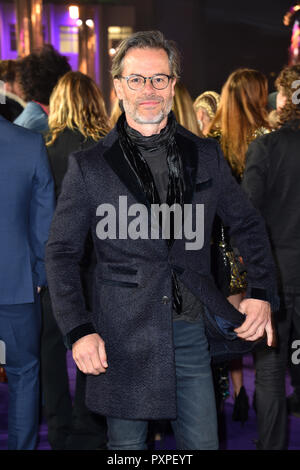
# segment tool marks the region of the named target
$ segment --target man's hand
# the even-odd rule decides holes
[[[42,287],[41,286],[37,286],[37,293],[40,294]]]
[[[88,374],[98,375],[102,373],[106,372],[106,368],[108,367],[104,341],[102,339],[97,333],[93,333],[85,336],[81,338],[73,344],[72,348],[72,352],[73,358],[75,362],[78,367],[83,373]]]
[[[247,316],[247,317],[243,324],[238,328],[234,330],[240,338],[242,338],[248,341],[254,341],[262,337],[266,330],[267,338],[267,342],[268,346],[272,346],[274,336],[273,329],[271,322],[271,310],[270,303],[268,302],[257,299],[249,299],[249,298],[241,301],[239,308],[239,311]]]

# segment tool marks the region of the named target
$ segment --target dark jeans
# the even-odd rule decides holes
[[[177,419],[171,422],[176,440],[177,448],[182,450],[191,449],[197,450],[218,448],[217,425],[215,399],[207,340],[205,335],[203,322],[202,318],[193,324],[182,320],[173,321],[173,327],[177,385]],[[108,449],[113,450],[141,450],[146,449],[148,422],[140,420],[127,420],[108,417]]]
[[[89,450],[106,448],[106,418],[91,412],[85,405],[85,390],[86,376],[77,369],[75,396],[73,406],[71,400],[66,358],[66,350],[61,333],[53,315],[48,289],[44,289],[41,296],[42,304],[42,328],[41,351],[41,376],[44,411],[48,427],[48,440],[53,449],[69,449]]]
[[[278,450],[287,449],[287,407],[286,400],[285,379],[288,361],[288,357],[292,352],[289,348],[289,340],[293,319],[300,311],[300,296],[296,296],[291,294],[282,294],[280,309],[274,316],[275,324],[277,335],[277,348],[262,348],[254,353],[255,360],[256,376],[256,402],[258,426],[258,436],[259,434],[258,448],[265,450]]]

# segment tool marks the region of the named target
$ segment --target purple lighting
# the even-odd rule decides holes
[[[4,3],[0,3],[0,19],[2,35],[1,36],[1,59],[16,59],[18,54],[17,50],[16,31],[16,17],[14,8],[14,4]]]
[[[78,28],[76,24],[77,19],[72,19],[69,14],[69,10],[67,9],[65,5],[52,4],[50,12],[51,36],[51,42],[54,47],[61,53],[69,58],[69,62],[73,70],[78,70],[78,53],[76,50],[76,38],[78,41]]]
[[[100,25],[99,16],[99,7],[93,6],[90,10],[90,16],[88,18],[80,19],[80,11],[77,5],[71,5],[52,3],[44,3],[42,14],[43,35],[44,43],[51,43],[55,49],[68,58],[72,70],[78,70],[79,64],[79,32],[81,28],[86,28],[91,32],[90,37],[93,37],[95,52],[94,60],[95,66],[94,70],[96,82],[99,83],[100,75],[99,38],[99,29]],[[15,6],[13,2],[0,2],[0,60],[9,59],[16,59],[18,56],[17,45],[18,47],[18,39],[16,31],[17,22],[16,15]]]
[[[69,62],[73,70],[77,70],[78,66],[78,27],[75,25],[77,20],[70,17],[68,8],[64,5],[49,4],[43,10],[43,24],[44,38],[45,42],[49,42],[60,52],[69,58]],[[0,59],[16,59],[18,56],[17,47],[16,24],[16,16],[14,4],[0,2],[0,22],[1,40]],[[51,20],[48,22],[47,17]]]

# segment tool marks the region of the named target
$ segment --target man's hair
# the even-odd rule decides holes
[[[1,61],[0,62],[0,80],[11,83],[15,81],[17,69],[17,61],[15,60],[3,60]]]
[[[21,87],[23,88],[25,99],[27,101],[37,101],[48,106],[49,102],[49,99],[53,89],[61,76],[71,70],[71,68],[66,57],[60,54],[49,44],[45,44],[43,47],[26,56],[18,61],[18,75]]]
[[[119,45],[116,53],[113,58],[111,72],[113,79],[121,76],[122,74],[124,58],[129,49],[133,48],[152,49],[164,49],[168,56],[171,75],[178,79],[180,74],[180,57],[179,52],[174,42],[169,40],[166,40],[160,31],[141,31],[133,34],[122,41]]]
[[[300,64],[297,65],[289,66],[284,68],[280,73],[276,80],[275,84],[279,92],[280,88],[283,94],[287,99],[286,105],[278,112],[279,116],[279,121],[281,125],[288,121],[300,119],[300,104],[298,104],[293,100],[293,96],[297,90],[292,87],[294,81],[300,80]]]

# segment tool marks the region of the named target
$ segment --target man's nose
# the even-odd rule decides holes
[[[147,78],[144,86],[144,91],[154,92],[152,91],[155,90],[155,89],[152,84],[151,79]]]

